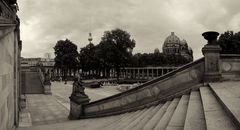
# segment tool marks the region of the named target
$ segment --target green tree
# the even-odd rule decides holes
[[[56,68],[60,68],[62,70],[65,80],[67,71],[68,69],[70,73],[72,69],[73,71],[74,69],[74,75],[78,64],[78,56],[77,47],[74,43],[67,39],[65,40],[61,40],[57,41],[57,42],[54,48],[55,58],[55,66]]]
[[[135,46],[135,40],[131,39],[131,37],[129,33],[123,30],[119,29],[115,29],[113,30],[104,32],[104,34],[99,45],[98,46],[97,53],[100,59],[99,59],[103,64],[105,67],[109,68],[114,67],[117,73],[117,77],[119,77],[120,73],[120,68],[126,66],[128,63],[132,55],[132,51]]]
[[[222,49],[221,53],[226,54],[240,54],[240,32],[236,33],[235,33],[232,31],[227,31],[222,34],[220,36],[218,40],[218,42]]]

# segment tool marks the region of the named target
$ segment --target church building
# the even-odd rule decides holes
[[[163,53],[167,55],[181,55],[187,59],[187,60],[192,61],[193,61],[193,53],[192,49],[188,46],[187,41],[185,39],[181,40],[180,39],[179,37],[174,34],[174,32],[171,32],[171,35],[166,38],[163,45]]]

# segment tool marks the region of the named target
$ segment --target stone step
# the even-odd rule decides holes
[[[157,110],[157,112],[145,125],[143,129],[144,130],[150,130],[154,129],[154,128],[156,125],[160,120],[164,114],[171,103],[171,101],[167,101],[159,110],[158,112]]]
[[[155,128],[153,129],[155,130],[159,130],[166,129],[167,126],[176,108],[178,104],[180,99],[179,98],[175,98],[171,103],[167,109],[165,113],[161,119],[157,124]]]
[[[135,126],[139,123],[137,122],[139,122],[144,118],[150,113],[154,110],[155,106],[151,106],[153,107],[147,108],[147,110],[143,113],[141,114],[143,115],[141,115],[137,118],[124,127],[122,130],[130,130]]]
[[[160,104],[156,106],[153,107],[155,108],[151,111],[144,117],[143,118],[141,121],[137,122],[137,124],[130,129],[133,130],[141,130],[150,119],[160,110],[163,105],[164,104]]]
[[[119,115],[111,116],[110,117],[105,119],[99,118],[94,118],[98,120],[90,121],[89,119],[87,126],[86,124],[86,128],[84,129],[89,130],[96,130],[94,129],[98,130],[102,127],[107,126],[112,124],[116,124],[116,122],[125,116],[129,114],[126,113],[124,114]]]
[[[187,110],[189,98],[189,95],[183,95],[180,100],[176,108],[176,110],[175,110],[171,119],[170,122],[169,122],[167,127],[166,130],[182,130],[184,126]]]
[[[204,114],[201,98],[199,91],[192,91],[190,95],[190,96],[187,112],[185,121],[184,130],[205,130],[207,129],[206,126]]]
[[[239,99],[240,86],[239,82],[227,82],[223,83],[211,83],[210,86],[213,91],[219,100],[220,103],[222,104],[226,111],[229,115],[234,121],[236,126],[240,129],[240,97]]]
[[[98,129],[105,130],[109,130],[107,129],[111,130],[109,129],[115,129],[116,125],[117,126],[124,121],[127,120],[132,117],[138,114],[139,112],[140,114],[140,110],[133,112],[126,113],[128,114],[123,114],[124,116],[119,120],[114,123],[111,124],[107,126],[104,126]]]
[[[209,87],[201,87],[200,90],[202,100],[204,111],[205,118],[206,120],[206,125],[208,130],[236,130],[236,126],[232,123],[230,118],[228,116],[223,109],[223,108],[220,104],[216,98],[213,94]]]
[[[146,108],[142,110],[139,110],[140,112],[133,116],[121,122],[117,125],[115,126],[114,130],[121,130],[129,124],[140,116],[146,111],[149,109]]]

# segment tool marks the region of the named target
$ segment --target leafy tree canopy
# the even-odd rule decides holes
[[[54,48],[55,57],[54,61],[55,59],[55,66],[58,67],[64,67],[73,68],[77,66],[78,62],[77,56],[78,58],[77,46],[69,40],[67,39],[65,40],[61,40],[57,41],[57,42]]]
[[[222,34],[220,36],[218,40],[218,42],[222,49],[221,53],[226,54],[240,54],[240,32],[236,33],[235,33],[232,31],[227,31]]]
[[[132,55],[132,51],[135,46],[135,40],[130,38],[131,37],[129,33],[123,30],[119,29],[117,29],[110,31],[106,31],[103,36],[100,43],[97,47],[97,52],[101,61],[105,62],[108,66],[112,66],[116,68],[118,68],[121,66],[125,66],[131,57]]]

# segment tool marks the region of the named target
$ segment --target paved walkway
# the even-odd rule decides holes
[[[68,116],[70,108],[70,104],[69,97],[71,95],[72,89],[72,82],[68,82],[68,84],[64,84],[63,82],[53,82],[52,85],[52,95],[36,94],[27,95],[27,106],[26,110],[24,110],[20,117],[21,122],[23,122],[19,125],[24,127],[33,125],[34,126],[38,125],[51,124],[62,122],[68,122]],[[113,86],[103,86],[105,87],[97,88],[86,88],[85,91],[91,100],[91,101],[95,101],[118,93],[120,92]]]
[[[114,95],[120,92],[116,89],[116,86],[104,86],[100,88],[85,88],[85,92],[89,97],[91,99],[90,103],[91,102],[107,97]],[[65,84],[62,82],[53,82],[52,85],[52,92],[54,96],[59,98],[60,97],[66,101],[67,102],[69,102],[69,96],[71,95],[72,89],[72,82],[67,82],[69,83]]]
[[[32,121],[32,125],[53,124],[51,123],[63,122],[68,121],[68,117],[69,111],[59,103],[57,102],[56,101],[56,100],[53,96],[49,95],[35,94],[37,95],[27,95],[28,109],[30,113]]]

